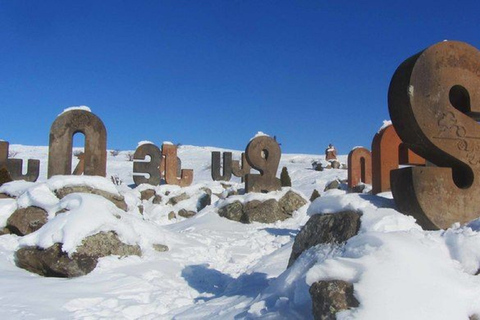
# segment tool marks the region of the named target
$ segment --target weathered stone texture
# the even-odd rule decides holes
[[[8,218],[6,227],[10,232],[20,236],[23,236],[31,233],[41,228],[47,221],[47,213],[44,209],[34,206],[24,208],[20,208],[13,212],[11,216]]]
[[[137,245],[129,245],[122,243],[114,232],[110,231],[108,232],[102,232],[85,238],[74,254],[70,258],[66,253],[62,251],[62,244],[57,243],[50,247],[45,249],[34,247],[24,247],[19,249],[15,254],[16,262],[17,266],[37,274],[48,277],[75,277],[88,274],[96,267],[99,258],[104,256],[115,255],[125,256],[132,255],[141,255],[141,248]]]
[[[332,280],[330,281],[320,281],[313,283],[309,290],[312,299],[313,315],[315,320],[336,320],[336,313],[340,311],[358,307],[360,302],[355,298],[353,285],[347,282],[340,280]]]
[[[289,268],[304,251],[316,245],[321,244],[342,243],[346,241],[357,234],[360,228],[360,214],[354,211],[346,211],[332,214],[313,214],[305,225],[296,236],[292,249],[288,265]]]

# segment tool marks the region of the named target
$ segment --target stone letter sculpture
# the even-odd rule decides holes
[[[72,146],[73,136],[77,133],[81,133],[85,135],[84,175],[91,175],[106,176],[106,160],[107,156],[106,143],[106,129],[100,118],[88,111],[75,109],[65,112],[58,116],[51,126],[49,147],[48,174],[49,178],[55,175],[71,175],[72,171]]]
[[[5,166],[10,175],[13,180],[23,180],[33,182],[37,180],[39,175],[40,161],[35,159],[29,159],[28,161],[27,172],[24,176],[22,173],[23,161],[22,159],[8,159],[9,147],[9,142],[5,141],[0,141],[0,168]]]
[[[215,181],[223,180],[224,181],[228,181],[231,179],[232,171],[232,152],[223,152],[223,174],[220,173],[221,164],[220,163],[220,155],[221,153],[217,151],[212,151],[211,173],[212,179]]]
[[[279,145],[273,138],[266,136],[259,136],[250,141],[246,149],[246,158],[251,167],[259,171],[261,174],[247,174],[245,177],[245,188],[246,192],[268,192],[282,189],[280,179],[276,178],[276,175],[280,160],[281,152]]]
[[[426,164],[424,160],[416,155],[410,150],[407,150],[409,156],[403,156],[402,159],[409,159],[415,162],[407,163],[400,163],[400,149],[405,150],[405,148],[400,146],[403,144],[392,125],[388,125],[380,130],[374,137],[372,144],[372,193],[375,194],[382,192],[390,191],[390,171],[398,168],[399,164],[420,165]]]
[[[249,174],[251,169],[251,167],[246,159],[246,157],[245,153],[241,153],[241,163],[237,160],[232,160],[232,171],[233,175],[237,177],[241,177],[241,181],[244,182],[245,175]]]
[[[408,147],[427,160],[437,166],[415,167],[404,168],[392,171],[391,178],[393,195],[398,208],[401,212],[412,215],[424,229],[445,229],[457,222],[464,223],[480,217],[480,126],[477,122],[480,114],[480,53],[476,48],[461,42],[448,41],[436,44],[406,60],[398,67],[391,81],[388,96],[389,112],[397,133]]]
[[[350,151],[348,158],[348,187],[352,188],[356,186],[361,182],[368,184],[372,184],[372,157],[370,152],[368,149],[361,147],[357,147]]]
[[[177,146],[168,144],[162,144],[162,154],[165,158],[165,180],[167,184],[178,185],[182,187],[188,186],[192,183],[193,179],[193,169],[181,169],[181,177],[177,177],[177,170],[178,166],[177,159]]]
[[[162,160],[162,152],[158,147],[151,143],[141,144],[143,145],[138,146],[134,154],[133,173],[133,179],[135,184],[139,185],[143,183],[154,185],[160,185],[162,177],[162,173],[160,167]],[[148,178],[142,175],[138,175],[138,173],[145,173],[150,174]],[[150,157],[150,162],[145,162],[146,155]]]

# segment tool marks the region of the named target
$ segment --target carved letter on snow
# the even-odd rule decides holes
[[[84,175],[91,175],[106,176],[106,160],[107,156],[106,143],[106,129],[101,119],[92,113],[84,110],[70,110],[59,115],[51,126],[49,148],[48,173],[48,178],[57,175],[72,175],[72,143],[74,134],[81,133],[85,135]]]
[[[282,189],[280,179],[276,178],[276,175],[281,156],[281,151],[279,145],[273,138],[266,136],[260,136],[253,139],[248,145],[246,149],[246,157],[251,167],[259,171],[261,174],[247,174],[245,177],[245,188],[246,192],[268,192]]]
[[[436,166],[411,167],[394,170],[391,175],[392,193],[398,208],[401,212],[412,215],[424,229],[446,229],[456,222],[465,223],[480,217],[480,126],[477,121],[480,120],[480,51],[465,43],[453,41],[444,41],[432,46],[404,61],[395,72],[390,84],[388,98],[390,115],[398,135],[409,148]]]
[[[9,142],[5,141],[0,141],[0,168],[5,166],[10,175],[13,180],[23,180],[33,182],[37,180],[39,175],[40,161],[35,159],[29,159],[28,161],[27,172],[24,176],[22,173],[23,159],[18,159],[8,158],[9,148]]]
[[[362,147],[359,147],[352,149],[348,156],[348,187],[352,188],[356,186],[362,182],[366,184],[372,184],[372,159],[370,151],[367,149]]]
[[[135,184],[138,185],[145,183],[153,185],[159,185],[162,178],[162,174],[160,170],[160,166],[162,159],[162,155],[161,151],[158,147],[153,144],[148,143],[138,146],[134,154],[133,173],[133,179]],[[138,175],[138,173],[144,173],[149,174],[148,178],[142,175]],[[147,155],[150,157],[150,161],[146,162],[144,161]],[[142,160],[142,162],[137,160]]]
[[[218,180],[228,181],[231,179],[232,171],[232,152],[223,152],[223,174],[220,173],[221,168],[220,159],[220,155],[221,153],[217,151],[212,151],[211,172],[211,176],[214,181],[220,181]]]
[[[168,144],[162,144],[162,154],[165,158],[165,180],[167,184],[178,185],[182,187],[188,186],[192,183],[193,179],[193,169],[181,169],[181,176],[177,178],[177,170],[178,166],[177,159],[177,146]]]

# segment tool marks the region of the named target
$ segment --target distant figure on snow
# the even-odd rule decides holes
[[[332,144],[329,144],[326,150],[325,151],[325,160],[327,161],[336,160],[337,158],[337,152],[335,148]]]

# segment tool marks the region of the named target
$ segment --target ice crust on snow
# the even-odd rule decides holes
[[[154,144],[153,142],[146,140],[141,140],[143,141],[139,141],[137,144],[137,148],[142,145],[147,144]]]

